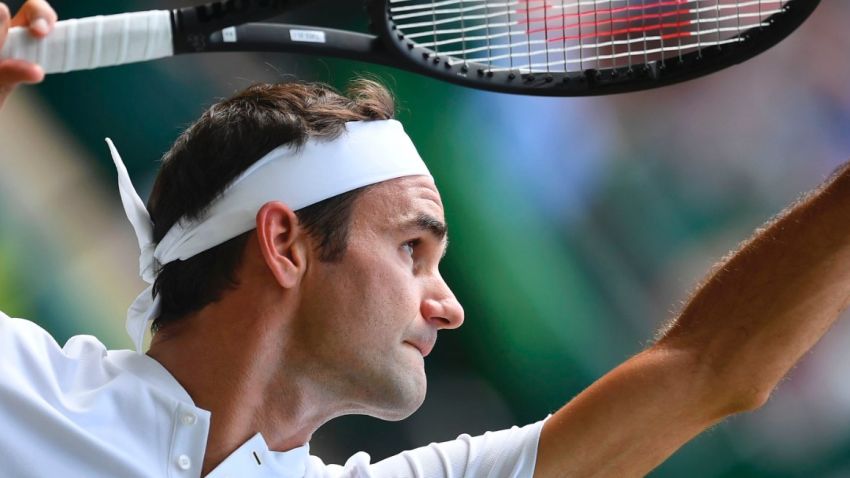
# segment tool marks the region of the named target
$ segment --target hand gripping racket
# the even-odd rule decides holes
[[[20,58],[40,63],[48,73],[87,69],[153,59],[182,54],[226,51],[249,52],[280,52],[339,57],[392,66],[473,88],[530,95],[575,96],[617,93],[663,86],[706,75],[746,60],[771,47],[793,32],[816,8],[820,0],[371,0],[367,9],[374,35],[312,26],[254,22],[274,17],[309,0],[229,0],[168,11],[148,11],[61,21],[45,40],[34,40],[23,28],[12,29],[0,54],[0,58]]]

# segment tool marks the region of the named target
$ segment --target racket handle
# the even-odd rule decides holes
[[[105,16],[99,16],[59,21],[49,35],[41,40],[33,37],[26,28],[20,27],[11,28],[0,54],[1,59],[16,58],[39,64],[48,73],[75,71],[156,59],[173,55],[170,12],[154,10]]]

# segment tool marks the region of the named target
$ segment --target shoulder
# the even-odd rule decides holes
[[[437,443],[406,451],[376,463],[370,463],[370,455],[361,452],[354,455],[343,465],[326,465],[318,458],[312,455],[306,478],[348,478],[369,477],[376,478],[404,476],[426,476],[430,478],[482,478],[496,476],[506,478],[525,478],[533,476],[539,438],[545,419],[529,425],[485,433],[479,436],[461,435],[455,440]]]
[[[190,412],[195,414],[200,422],[208,424],[208,412],[195,408],[188,395],[162,367],[149,357],[129,351],[108,351],[100,341],[90,336],[75,336],[62,347],[43,328],[29,321],[10,318],[0,312],[0,431],[0,448],[16,458],[0,472],[0,476],[61,476],[60,468],[77,470],[76,476],[99,477],[137,477],[170,476],[172,449],[179,444],[182,453],[202,456],[207,425],[178,428],[181,417]]]
[[[359,452],[349,458],[344,465],[330,464],[325,464],[320,458],[310,455],[306,471],[305,478],[357,478],[364,477],[377,478],[374,474],[370,473],[371,463],[371,459],[370,455],[364,452]]]
[[[76,382],[81,375],[85,375],[88,381],[107,375],[104,361],[107,355],[106,347],[94,337],[82,335],[71,338],[62,348],[48,332],[37,324],[27,320],[10,317],[0,311],[0,368],[3,372],[0,382],[0,386],[11,386],[21,390],[29,389],[35,384],[41,385],[42,393],[51,389],[66,389],[68,384]]]
[[[93,356],[106,357],[106,347],[94,337],[89,335],[81,335],[73,337],[62,348],[47,331],[37,324],[28,320],[11,317],[0,311],[0,360],[10,360],[19,359],[24,356],[35,358],[63,357],[71,360],[75,360]]]

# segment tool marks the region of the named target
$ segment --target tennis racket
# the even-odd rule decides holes
[[[48,73],[95,68],[191,53],[222,52],[280,52],[339,57],[392,66],[469,87],[509,93],[558,96],[578,96],[617,93],[659,87],[703,76],[746,60],[762,52],[792,33],[816,8],[820,0],[369,0],[365,14],[370,17],[373,34],[299,25],[254,22],[266,20],[308,1],[304,0],[229,0],[168,11],[149,11],[60,21],[47,39],[35,40],[23,29],[12,29],[0,54],[1,58],[18,58],[40,63]]]

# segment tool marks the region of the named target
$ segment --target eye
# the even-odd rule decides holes
[[[406,242],[402,245],[402,249],[411,257],[413,257],[416,247],[422,242],[418,239],[414,239]]]

